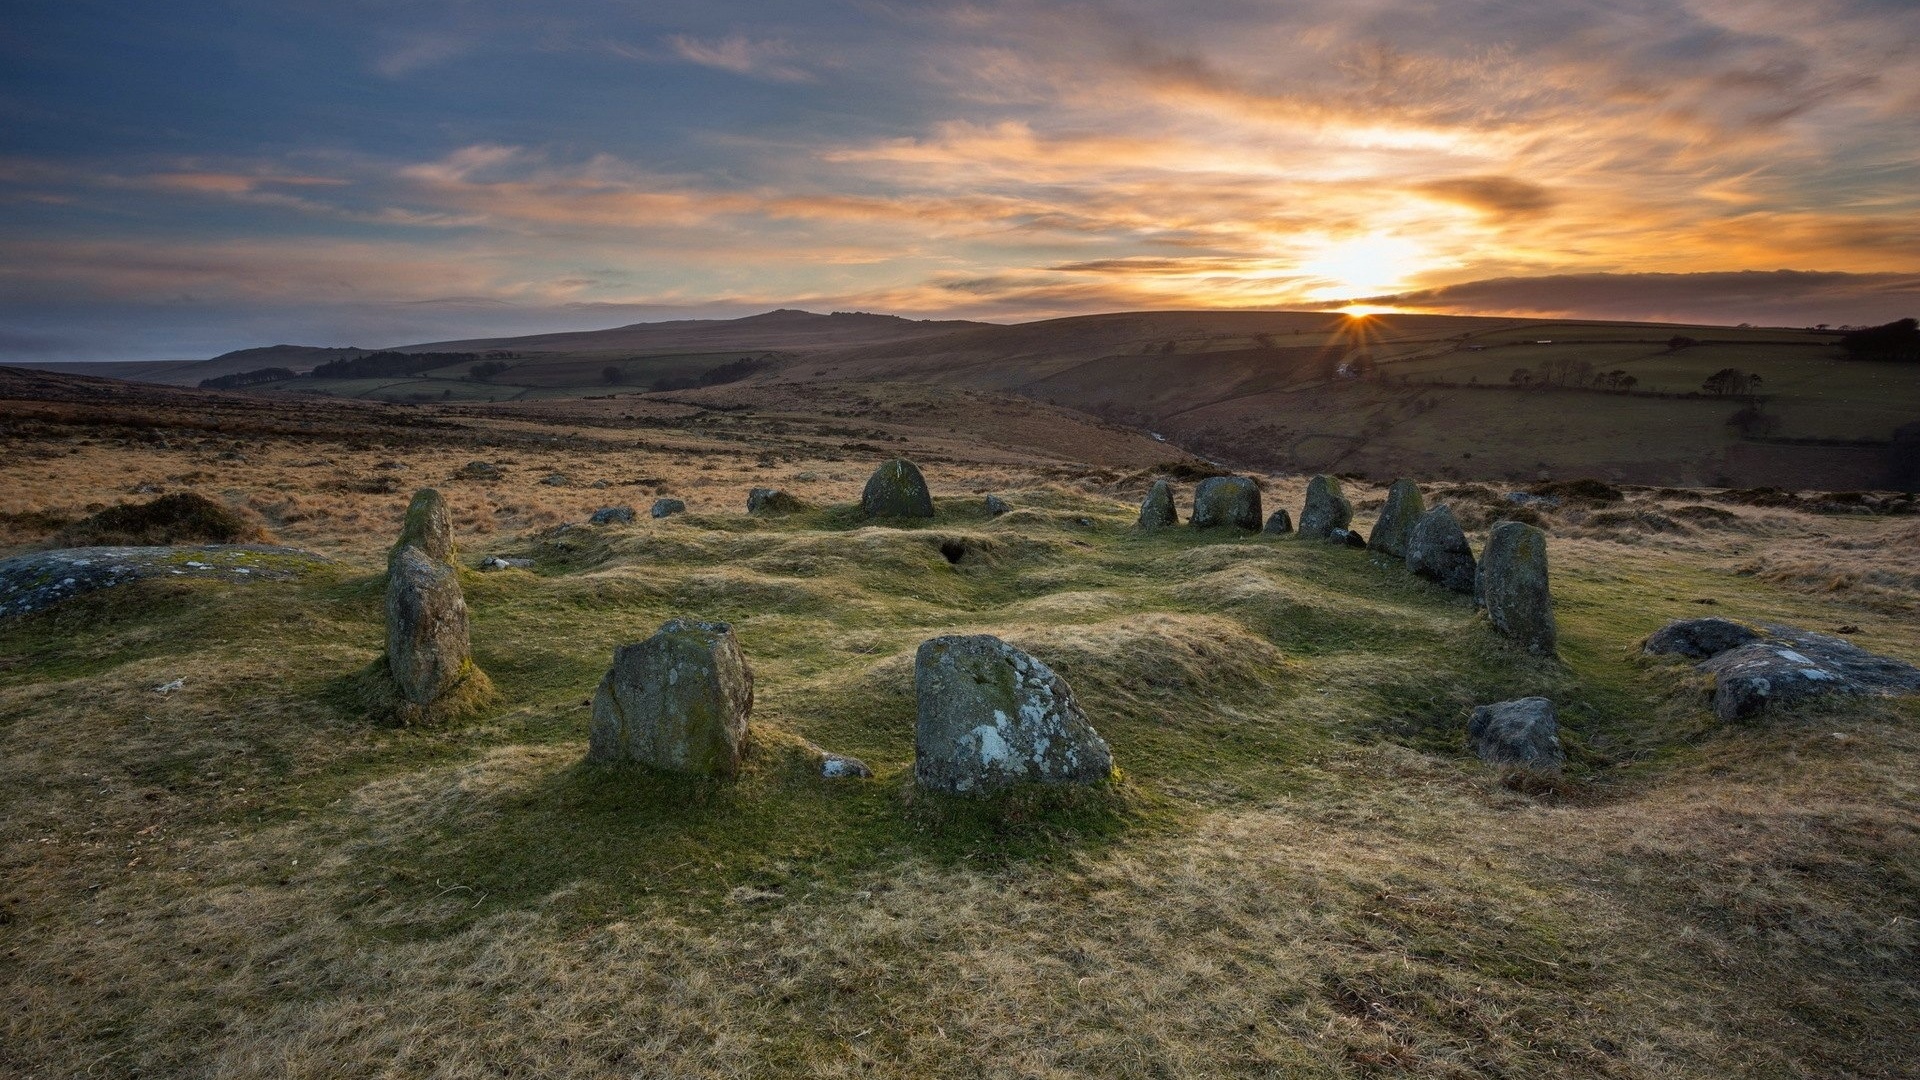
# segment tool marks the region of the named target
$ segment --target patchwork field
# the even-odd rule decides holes
[[[1549,530],[1562,660],[1513,652],[1458,598],[1353,551],[1281,537],[1132,529],[1138,497],[1153,476],[1202,468],[1154,441],[1015,398],[796,388],[762,412],[626,399],[484,408],[301,403],[20,378],[0,385],[12,417],[0,479],[6,555],[46,545],[92,508],[193,489],[332,562],[293,579],[233,585],[181,575],[95,593],[0,625],[0,978],[11,1006],[0,1026],[0,1071],[19,1075],[276,1076],[1902,1076],[1920,1053],[1920,702],[1878,699],[1826,705],[1741,728],[1716,724],[1689,668],[1637,656],[1636,641],[1668,619],[1706,613],[1817,629],[1920,662],[1920,521],[1809,499],[1653,489],[1532,514]],[[925,637],[994,632],[1068,678],[1123,772],[1110,788],[953,800],[913,789],[912,651]],[[755,675],[754,746],[745,776],[727,783],[584,765],[589,697],[613,652],[677,614],[731,621]],[[435,485],[453,504],[477,659],[500,694],[480,718],[442,728],[379,728],[356,713],[352,682],[382,652],[382,562],[410,492]],[[1571,766],[1560,783],[1508,782],[1463,751],[1470,706],[1537,692],[1558,703]],[[867,524],[852,507],[872,465],[899,452],[922,462],[939,515],[920,528]],[[1430,483],[1427,498],[1456,506],[1477,547],[1510,505],[1497,489]],[[820,780],[795,751],[800,738],[867,760],[873,780]],[[786,487],[815,508],[768,519],[741,513],[749,486]],[[1266,475],[1266,505],[1299,508],[1305,477]],[[596,506],[638,507],[633,526],[581,525]],[[691,512],[654,522],[646,504],[671,493]],[[1383,490],[1353,483],[1364,529]],[[532,569],[472,570],[494,555],[532,559]],[[497,479],[458,479],[472,459],[497,465]],[[988,492],[1016,508],[990,518]]]

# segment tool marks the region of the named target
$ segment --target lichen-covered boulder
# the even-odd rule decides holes
[[[747,513],[754,515],[789,513],[805,509],[805,503],[785,491],[763,487],[751,489],[747,501]]]
[[[1263,520],[1260,489],[1251,478],[1237,476],[1207,478],[1199,484],[1195,494],[1194,509],[1189,523],[1192,528],[1231,527],[1257,532],[1262,526]]]
[[[1764,638],[1720,652],[1696,666],[1713,677],[1712,703],[1716,714],[1724,723],[1747,720],[1771,710],[1830,695],[1887,695],[1920,693],[1920,668],[1868,651],[1836,637],[1786,626],[1768,625]]]
[[[1174,526],[1179,524],[1170,482],[1162,477],[1154,481],[1142,502],[1138,520],[1138,528],[1149,530]]]
[[[1551,701],[1543,697],[1529,697],[1475,708],[1468,724],[1468,744],[1480,759],[1490,764],[1521,768],[1540,773],[1558,773],[1564,764],[1564,752],[1558,736],[1557,718]]]
[[[870,518],[934,518],[934,509],[930,492],[920,469],[911,461],[897,458],[883,464],[872,474],[864,488],[861,503],[863,513]]]
[[[1111,750],[1085,717],[1066,682],[1041,662],[991,635],[952,635],[923,641],[916,654],[917,717],[915,779],[922,788],[971,795],[1021,783],[1097,783],[1112,776]]]
[[[619,506],[617,507],[604,507],[597,510],[589,517],[590,524],[597,525],[622,524],[632,524],[635,520],[635,512],[631,507]]]
[[[450,693],[476,671],[470,656],[468,614],[454,567],[429,556],[419,546],[408,544],[390,558],[386,603],[388,669],[403,701],[414,707],[429,707]]]
[[[1466,536],[1448,506],[1441,504],[1422,514],[1416,523],[1407,542],[1404,563],[1409,571],[1457,593],[1470,594],[1475,592],[1476,563]]]
[[[1352,505],[1345,496],[1338,480],[1328,475],[1316,475],[1310,480],[1298,528],[1299,534],[1303,539],[1331,540],[1335,529],[1348,529],[1354,516]]]
[[[1481,562],[1483,597],[1490,621],[1495,629],[1536,655],[1554,655],[1557,642],[1557,632],[1549,586],[1546,534],[1539,528],[1519,522],[1505,521],[1495,524]]]
[[[1674,620],[1647,637],[1641,646],[1647,655],[1675,655],[1696,659],[1706,659],[1727,651],[1762,640],[1762,635],[1758,631],[1734,621],[1717,617]]]
[[[729,624],[676,619],[664,623],[654,635],[640,642],[620,646],[593,699],[588,760],[597,763],[638,762],[669,771],[711,776],[733,776],[745,756],[753,694],[753,679]]]
[[[1374,527],[1366,539],[1369,550],[1397,559],[1404,559],[1413,529],[1424,512],[1424,500],[1417,485],[1411,479],[1398,479],[1390,486],[1385,504]]]
[[[412,545],[434,561],[452,564],[456,553],[449,510],[444,499],[436,490],[430,488],[417,491],[410,501],[398,539],[389,554],[389,565],[402,549]]]
[[[655,519],[662,519],[672,515],[685,512],[687,507],[684,501],[676,498],[660,498],[655,501],[650,509],[650,516]]]
[[[1262,530],[1263,533],[1271,535],[1283,535],[1291,533],[1294,529],[1289,511],[1284,508],[1274,510],[1268,518]]]

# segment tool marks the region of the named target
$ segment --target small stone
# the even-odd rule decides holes
[[[456,553],[449,510],[444,499],[436,490],[429,488],[416,492],[407,509],[400,535],[389,554],[389,563],[404,547],[415,546],[431,559],[451,564],[454,560]]]
[[[429,557],[419,546],[406,545],[391,557],[386,600],[388,668],[403,700],[418,708],[434,704],[475,671],[469,652],[468,614],[453,565]]]
[[[659,498],[652,506],[649,512],[652,518],[661,519],[676,514],[685,512],[687,507],[684,501],[676,498]]]
[[[1695,659],[1706,659],[1727,651],[1761,640],[1762,635],[1751,628],[1725,618],[1710,617],[1698,619],[1673,620],[1643,640],[1643,651],[1649,655],[1677,655]]]
[[[610,482],[604,479],[597,479],[587,486],[593,489],[604,489],[610,486]]]
[[[806,504],[783,490],[767,488],[754,488],[750,490],[747,502],[747,513],[755,515],[789,513],[805,509]]]
[[[1467,538],[1448,506],[1441,504],[1422,514],[1416,523],[1407,543],[1405,566],[1411,572],[1457,593],[1472,594],[1475,590],[1476,564]]]
[[[1333,529],[1328,538],[1329,542],[1356,549],[1365,549],[1368,545],[1367,540],[1360,535],[1358,531],[1344,528]]]
[[[1284,508],[1275,510],[1268,518],[1262,530],[1263,533],[1271,535],[1284,535],[1293,532],[1293,526],[1290,512]]]
[[[1179,523],[1169,481],[1162,478],[1154,480],[1141,504],[1138,521],[1138,528],[1149,530],[1173,526]]]
[[[620,646],[594,697],[588,760],[596,763],[637,762],[674,772],[728,777],[736,773],[746,752],[749,716],[753,701],[752,677],[729,624],[675,619],[664,623],[655,634],[641,642]]]
[[[1298,528],[1302,539],[1331,540],[1335,529],[1345,529],[1350,526],[1353,515],[1352,505],[1345,496],[1338,480],[1328,475],[1316,475],[1310,480]]]
[[[500,478],[501,470],[491,463],[483,461],[471,461],[462,467],[456,474],[457,478],[487,480]]]
[[[1367,538],[1367,548],[1396,559],[1404,559],[1413,529],[1424,512],[1424,500],[1416,483],[1408,479],[1398,479],[1390,486],[1385,504],[1373,529]]]
[[[563,474],[559,473],[552,473],[538,481],[543,485],[552,486],[568,486],[572,483],[569,478]]]
[[[1195,492],[1194,509],[1188,525],[1193,528],[1206,528],[1226,526],[1255,531],[1262,527],[1261,492],[1252,479],[1239,476],[1209,477],[1200,483]]]
[[[1559,773],[1564,763],[1564,751],[1559,740],[1557,720],[1552,702],[1545,697],[1529,697],[1475,708],[1468,724],[1468,743],[1477,756],[1489,764],[1517,767],[1545,774]]]
[[[920,469],[912,462],[902,458],[896,458],[881,465],[872,475],[864,488],[861,503],[863,513],[870,518],[933,518],[935,514],[930,492]]]
[[[1110,750],[1085,717],[1066,682],[1043,663],[991,635],[953,635],[923,641],[916,654],[915,684],[917,704],[915,780],[922,788],[972,795],[1020,783],[1097,783],[1111,778],[1113,766]]]
[[[997,517],[1012,511],[1013,507],[1003,499],[995,495],[990,495],[985,496],[984,505],[985,510],[991,517]]]
[[[632,524],[635,520],[635,512],[631,507],[623,506],[616,507],[604,507],[597,510],[590,516],[589,523],[595,525],[624,524]]]
[[[1555,509],[1561,505],[1562,500],[1558,497],[1540,495],[1524,492],[1515,491],[1505,493],[1504,497],[1506,501],[1519,506],[1538,509]]]
[[[1549,585],[1545,532],[1520,522],[1504,521],[1494,525],[1481,564],[1482,589],[1489,618],[1496,630],[1537,655],[1550,656],[1555,654],[1557,631]]]
[[[820,775],[826,779],[870,778],[873,774],[871,769],[859,758],[823,751],[820,761]]]

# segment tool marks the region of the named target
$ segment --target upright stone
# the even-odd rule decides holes
[[[1273,535],[1284,535],[1293,532],[1293,525],[1289,511],[1284,508],[1275,510],[1268,518],[1262,530],[1263,533]]]
[[[436,703],[477,672],[470,657],[468,617],[455,569],[448,563],[429,557],[419,546],[407,544],[390,558],[386,603],[388,668],[407,712],[415,713]]]
[[[1494,526],[1482,560],[1484,603],[1495,629],[1537,655],[1553,655],[1556,647],[1556,627],[1549,587],[1545,532],[1536,527],[1507,520]]]
[[[450,513],[444,499],[436,490],[429,488],[416,492],[408,507],[400,535],[389,554],[389,567],[400,551],[413,545],[434,561],[452,564],[455,554]]]
[[[1469,744],[1479,758],[1490,764],[1522,768],[1541,773],[1559,773],[1564,763],[1564,751],[1558,737],[1557,717],[1551,701],[1543,697],[1529,697],[1478,707],[1472,712],[1468,727]]]
[[[597,763],[638,762],[666,770],[701,775],[732,776],[744,758],[753,696],[752,677],[728,623],[674,619],[663,624],[655,634],[641,642],[620,646],[594,697],[588,760]]]
[[[1370,550],[1398,559],[1405,558],[1412,531],[1424,511],[1424,502],[1418,486],[1411,479],[1398,479],[1390,486],[1384,507],[1366,543]]]
[[[1228,526],[1253,531],[1262,528],[1261,492],[1252,479],[1240,476],[1210,477],[1201,482],[1196,491],[1194,509],[1190,522],[1192,528]]]
[[[1299,524],[1299,535],[1304,539],[1331,540],[1335,529],[1347,529],[1352,521],[1353,511],[1350,501],[1345,497],[1338,479],[1325,475],[1316,475],[1310,480]]]
[[[1407,542],[1405,565],[1410,572],[1437,583],[1454,592],[1472,595],[1475,591],[1476,564],[1465,534],[1447,505],[1441,504],[1419,516]]]
[[[862,511],[868,518],[934,518],[934,509],[929,489],[919,467],[905,459],[897,458],[883,464],[872,474],[863,491]]]
[[[1168,480],[1161,478],[1153,482],[1141,504],[1137,527],[1148,530],[1174,526],[1179,523],[1173,498],[1171,485]]]
[[[1113,766],[1110,750],[1085,717],[1066,682],[1040,661],[990,635],[942,636],[922,642],[916,654],[917,717],[915,779],[922,788],[955,793],[979,793],[1018,783],[1098,783],[1111,777]]]

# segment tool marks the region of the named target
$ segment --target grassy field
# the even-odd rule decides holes
[[[19,1075],[340,1076],[1902,1076],[1920,1053],[1920,704],[1860,701],[1734,729],[1716,725],[1686,668],[1637,659],[1634,642],[1669,618],[1704,613],[1853,630],[1860,644],[1920,662],[1920,536],[1910,518],[1819,516],[1653,492],[1548,517],[1564,662],[1534,661],[1503,646],[1466,602],[1350,551],[1283,538],[1131,530],[1135,501],[1152,469],[1004,455],[964,438],[902,445],[925,462],[940,515],[924,527],[870,526],[850,509],[872,460],[761,427],[714,431],[693,413],[616,446],[591,413],[506,415],[471,428],[376,427],[344,435],[214,437],[198,485],[337,560],[334,568],[288,583],[151,582],[0,624],[0,980],[12,1005],[0,1026],[0,1071]],[[912,789],[912,650],[928,635],[1000,633],[1069,679],[1124,773],[1111,789],[948,800]],[[381,650],[381,556],[412,488],[373,494],[334,481],[389,473],[438,483],[461,459],[485,455],[507,466],[498,483],[446,483],[468,566],[489,553],[533,557],[535,569],[463,574],[479,659],[501,696],[478,720],[437,730],[376,728],[354,714],[351,681]],[[588,697],[614,650],[677,614],[731,620],[756,676],[755,747],[746,776],[727,784],[584,765]],[[1467,708],[1532,692],[1557,701],[1573,764],[1561,784],[1509,786],[1462,751]],[[110,500],[151,451],[49,426],[0,464],[11,500]],[[692,514],[625,527],[553,529],[627,493],[581,487],[593,477],[691,496]],[[793,750],[800,737],[868,760],[872,781],[818,780]],[[802,491],[819,509],[769,520],[737,512],[754,483]],[[1480,544],[1497,499],[1453,492]],[[1303,477],[1265,477],[1268,504],[1299,508]],[[1018,509],[990,520],[979,501],[990,490]],[[1355,484],[1364,527],[1382,492]]]

